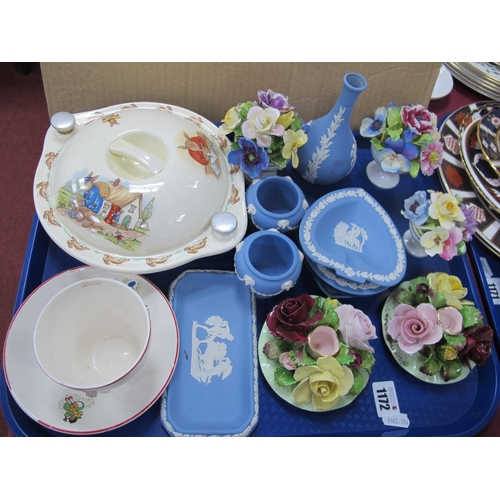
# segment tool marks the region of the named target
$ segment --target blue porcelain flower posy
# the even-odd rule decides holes
[[[269,164],[269,158],[264,149],[251,140],[243,137],[239,139],[238,143],[241,149],[229,151],[228,158],[229,163],[239,166],[253,178],[255,178],[259,176],[261,172],[267,168]]]
[[[360,134],[365,137],[375,137],[384,132],[386,128],[387,109],[384,107],[380,107],[376,109],[375,114],[373,119],[369,118],[363,118],[360,129]]]
[[[375,161],[384,171],[392,173],[408,173],[415,178],[420,172],[426,176],[432,175],[442,162],[443,150],[443,145],[440,134],[437,128],[437,118],[435,114],[430,112],[421,105],[415,105],[407,104],[399,107],[392,103],[388,108],[382,107],[377,108],[373,119],[365,117],[361,122],[360,135],[369,138],[372,146],[372,153]]]
[[[411,221],[415,224],[419,226],[423,224],[427,221],[429,214],[430,201],[427,196],[427,191],[421,190],[416,192],[410,197],[404,201],[404,210],[401,212],[404,217]]]

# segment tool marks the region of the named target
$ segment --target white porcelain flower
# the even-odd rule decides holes
[[[257,140],[257,145],[261,147],[266,148],[270,146],[272,140],[271,135],[282,136],[285,130],[283,126],[276,123],[280,115],[279,109],[271,108],[264,109],[258,106],[254,106],[248,111],[247,120],[243,123],[242,128],[243,135],[248,138]]]

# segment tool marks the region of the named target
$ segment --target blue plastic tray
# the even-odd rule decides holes
[[[349,406],[332,412],[313,413],[294,407],[277,396],[259,371],[259,421],[251,436],[403,436],[469,436],[477,434],[490,422],[496,412],[500,399],[499,383],[500,375],[499,361],[496,348],[486,366],[477,368],[463,381],[447,386],[436,386],[418,380],[399,367],[383,342],[381,331],[381,311],[389,289],[379,295],[344,300],[368,314],[377,329],[379,339],[370,343],[375,347],[376,363],[369,384],[361,395]],[[388,192],[370,185],[364,169],[371,158],[368,142],[359,137],[358,161],[349,177],[332,186],[317,186],[306,183],[290,168],[280,173],[291,176],[302,189],[309,203],[334,190],[354,186],[362,187],[376,199],[391,216],[401,234],[408,228],[408,221],[400,215],[403,200],[419,189],[442,189],[437,176],[413,179],[403,175],[398,186]],[[418,259],[408,256],[407,270],[404,280],[436,271],[457,275],[469,289],[468,298],[475,301],[491,321],[498,322],[498,307],[491,296],[481,291],[487,284],[476,260],[485,255],[495,276],[500,276],[498,259],[479,243],[474,243],[466,256],[447,262],[438,257]],[[35,218],[18,293],[16,309],[29,294],[45,280],[62,271],[81,264],[52,243]],[[393,381],[401,410],[411,420],[408,429],[386,426],[378,416],[371,384],[380,381]],[[0,381],[0,396],[4,414],[15,435],[46,436],[55,435],[25,415],[10,395],[2,370]],[[186,269],[211,269],[234,270],[233,263],[234,251],[222,255],[201,259],[183,267],[147,276],[167,295],[170,284]],[[103,436],[167,436],[160,419],[160,400],[153,407],[136,420]],[[305,265],[300,279],[292,290],[275,298],[257,300],[257,331],[259,334],[268,311],[283,298],[306,293],[323,295]],[[297,233],[291,233],[290,237],[297,241]]]

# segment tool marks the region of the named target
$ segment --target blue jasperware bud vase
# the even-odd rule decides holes
[[[345,178],[351,171],[356,161],[357,155],[357,145],[350,124],[350,120],[353,108],[359,96],[367,87],[367,80],[358,73],[346,73],[343,78],[343,86],[339,97],[336,103],[329,113],[322,117],[309,122],[308,142],[298,149],[299,163],[298,172],[308,183],[323,185],[333,184]]]

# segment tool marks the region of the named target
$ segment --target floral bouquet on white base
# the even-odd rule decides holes
[[[474,211],[470,209],[456,195],[431,190],[427,191],[420,190],[404,201],[404,209],[401,214],[409,220],[416,235],[419,239],[419,243],[427,255],[432,256],[438,255],[446,260],[450,260],[457,255],[463,255],[466,250],[466,242],[470,242],[478,226],[474,216]]]
[[[264,344],[263,351],[266,358],[277,365],[274,371],[274,383],[281,387],[289,388],[293,395],[293,399],[299,406],[312,404],[315,409],[321,411],[330,410],[337,406],[343,396],[356,397],[365,387],[372,368],[375,363],[374,350],[369,344],[369,340],[376,339],[375,328],[368,316],[361,311],[348,304],[341,304],[338,300],[303,294],[299,297],[285,299],[275,306],[265,320],[271,339]]]
[[[443,154],[443,145],[440,134],[437,128],[437,118],[435,114],[429,111],[423,105],[412,105],[396,106],[392,104],[388,108],[380,107],[376,110],[374,118],[366,118],[362,120],[360,131],[361,136],[369,138],[372,145],[372,152],[374,159],[384,171],[395,173],[408,173],[415,179],[420,172],[426,176],[430,176],[442,164]]]
[[[265,92],[261,90],[258,93],[258,100],[241,103],[228,110],[219,128],[220,132],[226,135],[233,133],[234,138],[228,158],[230,164],[240,166],[244,173],[254,179],[259,177],[262,171],[273,165],[282,170],[291,159],[293,168],[297,168],[299,163],[297,149],[307,142],[307,128],[300,116],[288,102],[288,98],[282,94],[269,90]]]
[[[491,355],[492,350],[493,332],[492,328],[485,324],[483,316],[473,303],[465,298],[468,292],[458,277],[439,272],[435,272],[401,284],[394,294],[395,306],[386,324],[387,335],[396,343],[401,351],[410,356],[419,356],[421,363],[419,370],[422,374],[432,377],[439,374],[447,382],[454,380],[461,376],[465,366],[471,371],[475,365],[484,366]]]

